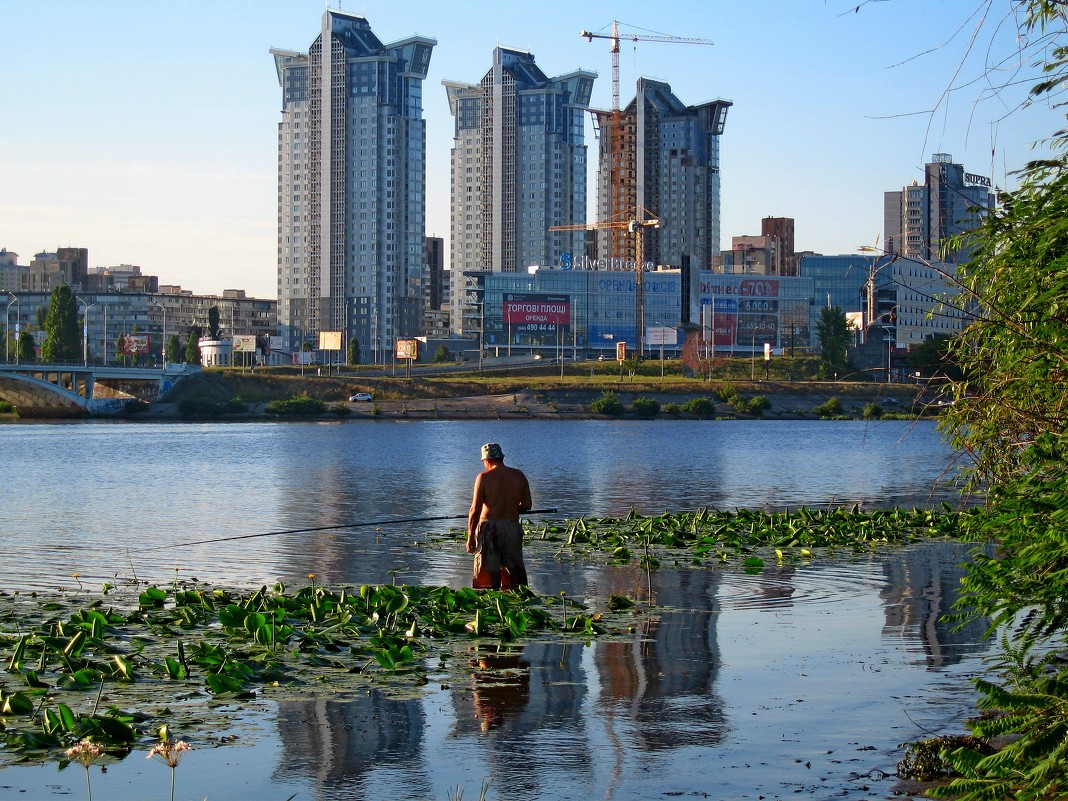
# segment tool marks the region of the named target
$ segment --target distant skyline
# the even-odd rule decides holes
[[[1016,31],[1007,0],[894,0],[727,3],[709,0],[653,5],[628,1],[576,4],[547,0],[537,4],[389,2],[368,0],[329,4],[364,16],[386,44],[416,33],[437,38],[423,99],[427,131],[427,234],[449,238],[449,157],[453,131],[443,79],[476,83],[490,67],[497,43],[531,51],[542,71],[553,77],[580,68],[596,71],[592,106],[610,108],[612,86],[609,41],[579,37],[583,29],[607,34],[617,18],[623,33],[709,38],[714,46],[623,41],[620,56],[620,104],[630,102],[640,75],[665,80],[687,105],[723,97],[733,102],[722,141],[722,243],[727,248],[733,235],[758,234],[765,215],[796,219],[796,248],[834,255],[882,240],[883,193],[923,179],[923,165],[938,151],[1002,188],[1016,186],[1009,174],[1035,155],[1030,145],[1064,126],[1064,114],[1043,103],[1012,113],[1035,81],[1034,55],[1015,63]],[[188,0],[180,4],[106,0],[0,0],[7,55],[0,95],[7,116],[0,132],[0,243],[27,265],[36,252],[67,246],[88,247],[91,267],[128,263],[201,295],[242,288],[255,297],[276,297],[277,126],[281,102],[270,47],[306,51],[318,34],[324,0]],[[587,124],[591,167],[597,143]],[[982,13],[989,17],[977,39],[972,38]],[[988,81],[985,66],[1000,68]]]

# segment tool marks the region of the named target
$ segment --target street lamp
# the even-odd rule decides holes
[[[162,341],[161,350],[163,369],[166,370],[167,366],[167,358],[166,354],[167,340],[167,310],[166,306],[158,302],[150,301],[151,304],[159,308],[163,311]]]
[[[5,350],[5,361],[10,362],[10,345],[11,341],[10,320],[10,309],[11,305],[18,302],[18,298],[12,292],[7,292],[11,299],[7,304],[5,320],[5,337],[6,341]],[[18,344],[16,340],[16,356]]]
[[[76,296],[76,299],[84,305],[83,314],[83,365],[88,367],[88,310],[94,306],[83,299]]]

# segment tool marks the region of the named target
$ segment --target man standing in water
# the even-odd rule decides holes
[[[502,568],[506,569],[512,585],[527,584],[527,576],[522,554],[522,530],[518,515],[531,509],[532,502],[528,481],[522,471],[504,465],[504,455],[499,443],[487,443],[481,447],[481,457],[485,469],[476,477],[472,502],[468,519],[467,552],[475,555],[473,586],[500,589],[502,584]]]

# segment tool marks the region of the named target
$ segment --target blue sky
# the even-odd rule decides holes
[[[1011,70],[1016,31],[1007,0],[704,0],[655,3],[541,0],[536,3],[342,0],[342,10],[364,14],[385,43],[418,33],[438,39],[423,94],[428,133],[427,233],[448,237],[449,159],[453,128],[442,79],[476,82],[486,73],[496,44],[528,49],[549,76],[581,68],[597,71],[592,105],[611,107],[610,43],[579,37],[582,29],[607,33],[616,18],[622,31],[710,39],[714,46],[641,42],[621,45],[621,98],[625,105],[641,75],[667,80],[681,101],[693,104],[716,98],[733,100],[722,142],[722,247],[735,235],[758,234],[763,216],[795,217],[798,249],[848,254],[882,236],[882,193],[919,179],[931,153],[943,152],[1002,187],[1014,185],[1008,174],[1034,155],[1030,145],[1064,126],[1064,113],[1043,104],[1008,114],[1025,96],[1035,69]],[[37,252],[67,245],[88,247],[91,266],[130,263],[199,294],[239,287],[258,297],[275,297],[276,130],[281,98],[269,48],[307,49],[318,33],[324,0],[0,0],[5,52],[0,80],[0,246],[19,253],[24,264]],[[999,64],[996,80],[1011,85],[1001,93],[990,93],[986,65]],[[981,14],[987,22],[972,42]]]

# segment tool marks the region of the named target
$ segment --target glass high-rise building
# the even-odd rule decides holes
[[[436,40],[416,35],[385,45],[361,15],[330,9],[323,14],[321,32],[306,52],[272,49],[282,96],[282,117],[278,129],[278,325],[286,347],[296,350],[307,342],[316,348],[320,331],[340,331],[344,341],[356,336],[363,352],[378,362],[397,340],[421,334],[425,256],[425,126],[421,91]]]
[[[444,81],[455,126],[451,163],[451,220],[450,263],[453,285],[453,330],[460,334],[477,333],[480,324],[471,310],[473,281],[463,286],[464,273],[526,273],[529,267],[560,264],[566,253],[580,259],[585,250],[585,231],[548,231],[553,226],[584,224],[586,217],[586,182],[587,150],[584,139],[584,114],[588,107],[596,73],[579,70],[550,79],[537,65],[532,53],[498,46],[494,51],[492,67],[477,84]]]
[[[638,81],[635,99],[624,109],[594,111],[600,134],[597,188],[598,221],[607,222],[654,217],[662,221],[659,228],[647,228],[643,238],[643,262],[679,267],[685,254],[696,269],[709,269],[714,258],[720,255],[720,166],[719,143],[732,102],[720,99],[690,106],[683,103],[665,82],[642,78]],[[604,228],[598,232],[598,257],[632,270],[635,256],[634,235],[628,231]]]

